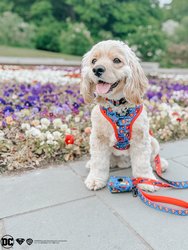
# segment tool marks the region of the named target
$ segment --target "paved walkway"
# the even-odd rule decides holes
[[[188,217],[184,217],[161,213],[146,206],[141,202],[139,198],[133,198],[131,193],[117,194],[111,194],[106,188],[97,192],[93,192],[86,189],[83,183],[88,170],[84,168],[85,162],[79,161],[60,167],[52,167],[47,169],[34,171],[14,177],[0,177],[0,238],[7,233],[15,238],[33,239],[33,244],[29,245],[25,242],[21,245],[15,242],[13,248],[17,250],[23,249],[50,250],[141,250],[149,249],[164,250],[188,250],[188,237],[187,233]],[[163,144],[161,154],[169,160],[170,166],[165,176],[174,179],[178,180],[188,179],[188,140],[185,140],[176,142]],[[188,190],[160,190],[158,194],[170,195],[179,198],[188,200]],[[116,170],[113,173],[113,175],[130,175],[130,169]],[[54,242],[51,240],[61,240],[61,242]]]

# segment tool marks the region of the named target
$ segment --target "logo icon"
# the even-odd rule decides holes
[[[16,240],[19,245],[22,245],[25,240],[24,238],[17,238]]]
[[[26,239],[26,243],[29,245],[30,245],[34,242],[33,241],[31,238],[27,238],[29,239]]]
[[[12,248],[14,244],[14,238],[10,235],[4,235],[1,239],[1,244],[3,248],[8,249]]]

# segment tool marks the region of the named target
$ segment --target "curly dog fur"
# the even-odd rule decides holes
[[[145,108],[134,123],[132,129],[132,137],[130,141],[130,148],[126,150],[120,151],[113,147],[116,142],[116,138],[112,127],[100,112],[99,105],[106,107],[111,107],[114,111],[119,112],[127,107],[143,103],[143,96],[148,86],[148,81],[140,64],[138,59],[135,54],[127,45],[120,41],[109,40],[100,42],[94,46],[91,50],[84,55],[82,62],[82,71],[81,92],[86,103],[96,102],[96,106],[93,108],[91,116],[92,128],[90,139],[90,150],[91,158],[87,164],[90,169],[89,174],[85,181],[87,188],[91,190],[95,190],[103,188],[106,184],[109,177],[109,171],[110,167],[116,165],[120,167],[127,167],[132,166],[132,173],[133,177],[143,177],[156,179],[153,173],[154,161],[155,156],[159,153],[159,144],[157,140],[149,134],[149,123],[147,113]],[[125,97],[126,103],[117,107],[106,101],[106,98],[116,100]],[[116,86],[107,92],[98,90],[97,85],[101,83],[107,86]],[[156,190],[156,187],[140,184],[141,188],[152,192]],[[168,164],[166,160],[162,158],[162,171],[166,170]]]

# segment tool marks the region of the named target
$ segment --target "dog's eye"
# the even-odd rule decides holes
[[[95,57],[92,61],[92,64],[95,64],[97,60]]]
[[[121,63],[121,60],[118,58],[114,58],[113,61],[115,63]]]

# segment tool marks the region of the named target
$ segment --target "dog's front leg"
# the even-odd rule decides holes
[[[110,147],[108,144],[107,138],[97,135],[94,131],[91,133],[90,140],[90,150],[91,158],[89,162],[88,162],[90,169],[89,175],[87,177],[85,181],[85,183],[88,189],[93,190],[97,190],[102,188],[105,187],[109,176],[110,156],[111,154]]]
[[[151,144],[149,135],[144,135],[144,132],[139,134],[144,136],[141,138],[139,138],[139,135],[133,139],[132,140],[130,149],[130,153],[132,168],[132,173],[135,178],[140,177],[153,179],[157,179],[156,178],[153,173],[150,160],[151,158]],[[158,188],[151,185],[143,184],[139,184],[140,188],[152,192],[158,189]]]

